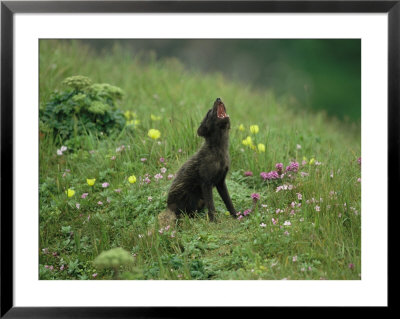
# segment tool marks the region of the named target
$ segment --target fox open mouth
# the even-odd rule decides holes
[[[220,102],[217,107],[217,116],[218,118],[223,119],[230,116],[227,114],[226,113],[226,109],[223,103],[221,102]]]

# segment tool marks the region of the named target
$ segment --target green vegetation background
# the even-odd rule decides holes
[[[39,279],[335,279],[361,279],[361,170],[358,162],[361,152],[360,121],[341,121],[309,107],[303,107],[301,102],[293,103],[292,91],[279,96],[272,85],[259,86],[213,70],[206,73],[188,67],[175,58],[157,59],[155,54],[133,52],[120,43],[106,49],[96,50],[80,41],[40,40],[40,103],[41,107],[51,98],[53,90],[64,91],[63,79],[78,74],[88,76],[96,83],[108,83],[121,88],[126,93],[116,106],[124,112],[131,111],[139,122],[125,127],[121,134],[111,136],[89,133],[82,135],[74,149],[68,148],[61,156],[56,153],[65,142],[41,131],[40,138],[39,198],[40,202]],[[216,97],[221,97],[226,104],[231,120],[230,144],[231,168],[227,184],[237,211],[253,209],[249,215],[239,220],[225,215],[226,209],[216,193],[217,222],[211,224],[204,214],[191,218],[184,218],[167,230],[157,225],[157,216],[166,206],[166,195],[171,182],[166,176],[174,173],[204,141],[195,134],[198,125]],[[118,247],[124,248],[132,257],[132,262],[120,268],[100,269],[93,261],[103,252]],[[261,179],[260,172],[270,172],[279,161],[286,166],[293,161],[299,162],[300,168],[293,178],[282,181],[266,182]],[[343,57],[337,56],[337,70],[327,71],[326,78],[339,76],[350,58],[345,53]],[[265,153],[241,143],[250,135],[255,144],[265,144]],[[162,136],[155,141],[147,135],[149,129],[158,129]],[[258,192],[261,198],[255,207],[250,195]],[[250,134],[249,125],[259,125],[258,134]],[[164,167],[167,171],[158,182],[154,177]],[[292,185],[291,189],[276,191],[281,184]],[[89,186],[85,180],[96,178],[95,186]],[[128,182],[131,175],[138,177],[136,183]],[[245,178],[244,171],[253,171],[253,176]],[[318,56],[314,61],[325,58],[325,50]],[[147,173],[151,184],[142,183]],[[342,99],[338,88],[333,95]]]

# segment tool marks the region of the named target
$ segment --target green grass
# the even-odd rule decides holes
[[[126,92],[118,108],[135,112],[140,122],[134,129],[126,128],[118,137],[102,138],[87,134],[76,151],[67,150],[61,157],[55,154],[60,145],[51,135],[41,135],[39,154],[40,237],[39,266],[39,279],[113,279],[116,271],[109,269],[97,269],[92,262],[103,251],[120,246],[133,255],[133,264],[118,269],[118,278],[124,279],[361,279],[361,184],[357,181],[361,173],[357,160],[361,152],[360,127],[332,120],[322,113],[312,113],[278,104],[273,92],[256,90],[226,78],[220,74],[203,74],[188,72],[176,59],[158,60],[149,55],[133,56],[117,47],[109,55],[96,55],[87,48],[74,42],[42,40],[40,44],[40,104],[45,103],[54,90],[65,90],[61,83],[64,78],[78,74],[88,76],[95,82],[106,82],[121,88]],[[226,183],[237,211],[253,208],[249,215],[239,220],[225,215],[226,209],[215,190],[214,195],[218,221],[210,223],[203,212],[194,218],[183,217],[175,227],[161,233],[157,224],[157,215],[165,209],[168,189],[171,182],[166,176],[174,173],[204,141],[196,135],[197,127],[216,97],[222,97],[231,119],[230,145],[231,167]],[[292,180],[265,182],[258,174],[275,170],[275,164],[281,162],[286,167],[292,161],[298,161],[301,167]],[[260,153],[241,143],[249,135],[258,143],[264,143],[267,151]],[[160,129],[161,137],[155,141],[146,135],[150,128]],[[158,182],[153,178],[163,166],[168,170]],[[293,185],[293,189],[276,192],[276,188],[284,183]],[[249,125],[257,124],[261,130],[256,134],[250,134]],[[253,206],[252,193],[260,193],[260,201]],[[64,192],[68,189],[75,189],[75,195],[69,198]],[[92,188],[86,182],[86,178],[97,178]],[[133,174],[138,181],[131,185],[127,178]],[[149,173],[151,184],[140,182]],[[253,177],[244,177],[244,171],[253,171]],[[151,120],[151,113],[162,118],[156,121]],[[245,132],[238,129],[240,124],[244,124]],[[306,166],[301,164],[304,157],[308,159]],[[81,198],[82,193],[90,193],[85,199]],[[101,187],[104,182],[111,184],[106,188]],[[124,144],[123,151],[116,150]]]

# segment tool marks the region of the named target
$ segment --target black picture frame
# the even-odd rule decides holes
[[[239,12],[254,13],[258,12],[281,13],[388,13],[388,19],[388,173],[388,226],[391,222],[389,211],[394,209],[395,191],[399,181],[399,156],[400,130],[397,122],[400,118],[400,80],[400,0],[390,1],[273,1],[1,1],[1,191],[1,261],[0,270],[1,300],[0,317],[11,318],[94,318],[169,317],[189,316],[194,313],[193,309],[173,307],[169,308],[91,307],[40,308],[14,307],[13,298],[13,137],[13,23],[14,13],[125,13],[129,12],[144,13],[210,13]],[[213,308],[212,313],[226,316],[230,314],[229,310],[222,308]],[[205,308],[195,310],[196,315],[202,315],[211,309]],[[390,235],[394,232],[388,232],[388,246],[390,251]],[[390,309],[390,296],[388,306],[383,308]],[[239,314],[237,308],[234,313]],[[337,308],[331,310],[336,312]]]

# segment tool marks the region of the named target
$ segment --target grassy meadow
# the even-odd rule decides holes
[[[82,135],[73,146],[50,133],[40,132],[39,153],[39,279],[77,279],[96,280],[105,279],[162,279],[183,280],[206,279],[321,280],[361,279],[361,132],[359,124],[344,123],[331,119],[324,114],[287,106],[284,98],[275,96],[274,92],[256,89],[218,74],[189,71],[176,59],[157,59],[151,54],[134,55],[116,46],[110,54],[97,54],[81,43],[66,41],[40,40],[40,107],[44,106],[56,90],[60,92],[67,89],[62,83],[65,78],[76,75],[86,76],[96,83],[108,83],[122,89],[124,94],[117,106],[126,116],[127,124],[119,134],[109,135],[89,133]],[[157,215],[166,208],[167,193],[173,176],[179,168],[204,142],[196,133],[198,125],[217,97],[223,99],[231,120],[230,141],[231,167],[227,177],[227,185],[236,210],[242,212],[235,218],[229,216],[221,199],[215,189],[216,222],[209,222],[205,212],[193,218],[183,217],[174,225],[158,225]],[[117,252],[107,267],[94,262],[99,255],[114,248],[122,248],[130,254],[122,258]],[[284,178],[266,179],[266,173],[276,170],[276,163],[283,163]],[[150,129],[159,130],[160,137],[148,135]]]

